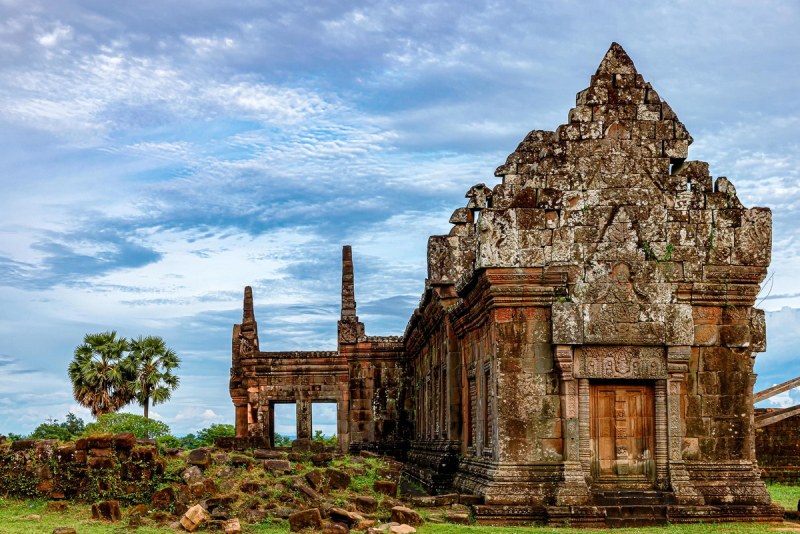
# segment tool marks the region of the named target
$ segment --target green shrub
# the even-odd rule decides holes
[[[167,448],[178,448],[183,447],[181,439],[171,435],[164,435],[156,438],[157,443],[162,447]]]
[[[139,415],[124,413],[112,413],[99,415],[96,422],[87,424],[85,430],[84,434],[89,435],[99,433],[110,433],[131,432],[139,439],[156,439],[170,434],[170,430],[169,426],[162,422],[145,418]]]
[[[326,437],[321,430],[316,430],[313,438],[313,441],[324,443],[323,444],[328,447],[336,447],[338,444],[338,442],[336,434]]]
[[[197,439],[200,443],[200,446],[214,446],[214,440],[219,437],[235,437],[235,426],[228,424],[212,424],[210,427],[200,430],[197,435]]]
[[[288,447],[292,445],[292,440],[290,437],[281,435],[276,433],[274,435],[274,447]]]
[[[179,438],[181,443],[180,447],[187,449],[195,449],[201,447],[202,445],[199,439],[193,434],[191,433]]]
[[[29,436],[32,439],[57,439],[63,441],[68,441],[82,434],[85,429],[85,424],[83,420],[71,413],[68,413],[65,418],[65,422],[59,423],[57,419],[52,419],[48,418],[45,423],[40,424]]]

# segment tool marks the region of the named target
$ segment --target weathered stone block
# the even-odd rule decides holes
[[[180,524],[186,531],[193,532],[209,519],[209,516],[207,512],[201,505],[197,504],[189,508],[183,515],[180,520]]]
[[[264,468],[272,472],[279,473],[288,473],[292,471],[292,464],[287,460],[272,459],[264,461]]]
[[[355,499],[354,503],[358,511],[368,514],[374,513],[377,510],[378,504],[376,499],[370,496],[359,496]]]
[[[407,524],[413,526],[421,525],[423,521],[421,515],[417,512],[405,506],[396,506],[391,509],[391,521],[402,524]]]
[[[203,468],[208,467],[211,463],[211,455],[209,450],[200,448],[191,451],[187,458],[187,464],[194,465]]]
[[[320,512],[318,508],[312,508],[310,509],[296,512],[289,515],[288,519],[291,532],[298,532],[307,529],[322,529],[322,520]]]
[[[115,522],[122,519],[122,515],[118,501],[113,500],[111,501],[104,501],[92,505],[92,518],[95,519]]]
[[[378,480],[374,482],[373,488],[375,492],[387,495],[393,497],[397,497],[397,482],[382,480]]]
[[[328,484],[331,489],[347,489],[351,482],[351,477],[346,473],[337,469],[329,468],[325,470],[325,475],[328,481]]]

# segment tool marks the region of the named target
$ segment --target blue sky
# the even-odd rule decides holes
[[[644,2],[292,2],[0,0],[0,421],[0,432],[28,433],[47,417],[62,418],[69,410],[89,419],[73,402],[65,368],[85,333],[115,329],[123,336],[160,335],[183,357],[182,384],[171,401],[152,410],[179,435],[233,419],[227,388],[232,324],[240,320],[242,287],[253,285],[263,350],[334,350],[338,312],[341,244],[353,244],[359,312],[369,334],[400,334],[423,289],[427,236],[448,231],[448,216],[475,182],[497,183],[492,173],[530,129],[552,129],[562,123],[611,42],[618,41],[695,137],[689,157],[710,162],[712,175],[731,178],[745,206],[771,206],[774,220],[774,260],[760,306],[768,310],[768,352],[758,357],[759,388],[800,375],[792,341],[800,318],[800,227],[800,135],[800,9],[794,1]],[[776,406],[800,400],[797,391],[772,400]]]

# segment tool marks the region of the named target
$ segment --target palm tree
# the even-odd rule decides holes
[[[135,398],[144,409],[144,417],[148,419],[149,406],[163,403],[171,397],[171,392],[179,386],[179,378],[171,372],[180,366],[180,359],[172,349],[168,348],[161,337],[153,336],[141,337],[131,342],[130,347],[131,364],[135,370]]]
[[[115,412],[132,400],[134,391],[131,386],[132,376],[124,354],[128,349],[128,341],[124,338],[117,338],[115,331],[93,334],[86,334],[83,343],[75,349],[73,359],[68,368],[68,373],[73,386],[74,396],[78,403],[91,409],[92,416]]]

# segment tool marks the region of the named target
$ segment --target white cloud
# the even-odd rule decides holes
[[[71,26],[59,23],[56,23],[54,28],[46,33],[40,34],[37,40],[43,47],[50,48],[57,46],[61,41],[72,38],[73,30]]]

